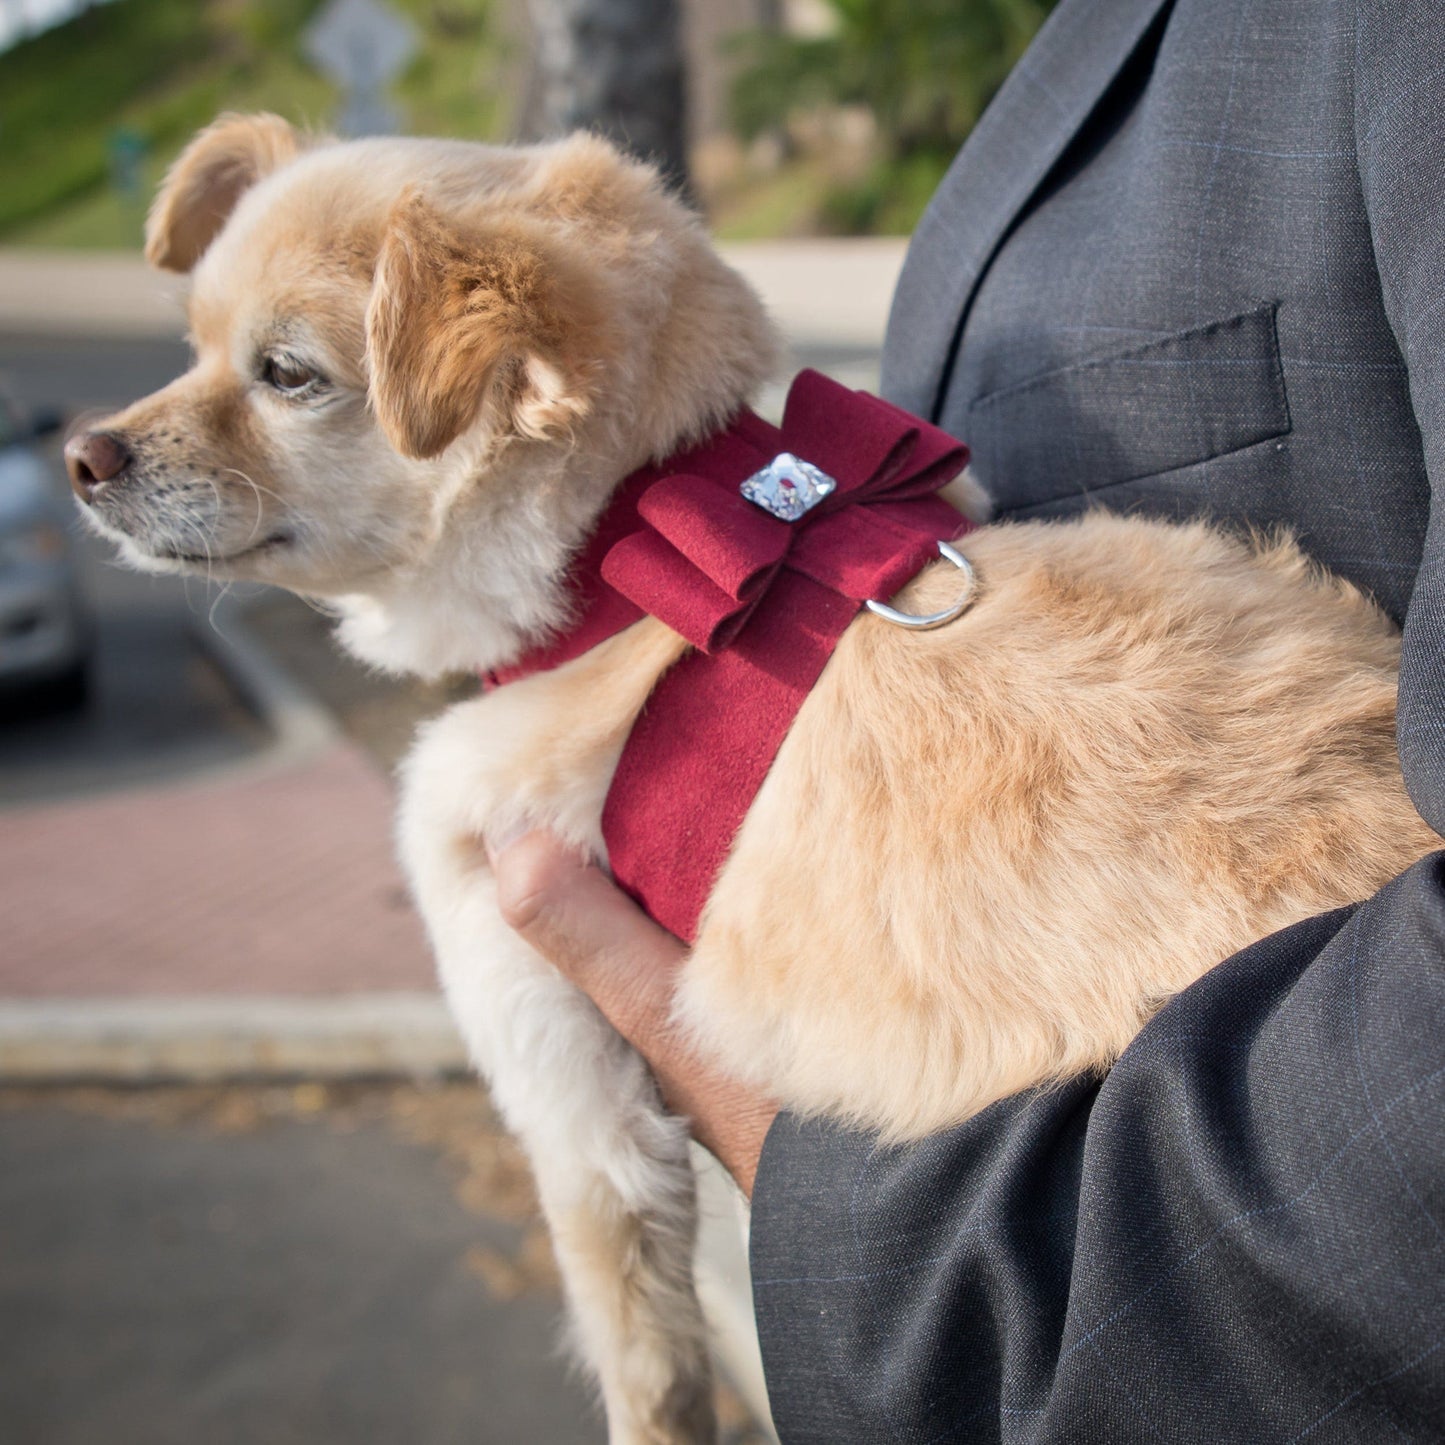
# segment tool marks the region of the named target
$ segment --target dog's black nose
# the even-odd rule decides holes
[[[114,433],[94,431],[72,437],[66,443],[64,453],[68,474],[74,491],[81,501],[90,503],[102,485],[119,477],[132,462],[132,454],[122,439]]]

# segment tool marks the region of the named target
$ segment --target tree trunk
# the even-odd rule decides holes
[[[535,101],[530,128],[539,137],[561,136],[579,128],[601,133],[640,157],[653,161],[680,192],[689,194],[686,154],[685,87],[678,0],[527,0],[535,41]]]

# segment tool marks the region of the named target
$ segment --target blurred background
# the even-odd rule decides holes
[[[411,132],[509,142],[593,127],[655,160],[697,208],[780,320],[792,354],[761,409],[776,410],[792,369],[813,364],[855,386],[874,386],[888,304],[908,233],[959,144],[1051,6],[1039,0],[0,0],[0,1441],[31,1445],[168,1445],[172,1442],[588,1442],[606,1437],[598,1412],[560,1350],[558,1286],[523,1164],[466,1070],[390,849],[391,772],[417,722],[473,686],[465,677],[429,689],[372,677],[338,654],[325,619],[289,595],[129,575],[76,527],[58,451],[66,431],[163,384],[186,366],[182,281],[149,273],[138,255],[145,209],[159,177],[189,136],[223,109],[272,109],[299,123],[347,134]],[[720,1407],[730,1445],[771,1440],[748,1300],[741,1211],[726,1182],[702,1160],[705,1222],[699,1266],[720,1354]]]

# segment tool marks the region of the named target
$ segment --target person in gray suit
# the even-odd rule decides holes
[[[711,1079],[666,1036],[664,966],[677,952],[592,873],[532,840],[501,866],[516,923],[585,985],[655,1063],[665,1090],[753,1193],[752,1268],[774,1419],[786,1444],[851,1442],[1347,1442],[1445,1440],[1445,869],[1434,855],[1358,906],[1305,922],[1230,958],[1158,1012],[1109,1075],[1003,1101],[959,1129],[898,1150],[826,1123],[802,1123]],[[1436,0],[1062,0],[958,157],[912,242],[886,338],[885,392],[966,440],[1005,517],[1070,516],[1092,505],[1293,530],[1320,562],[1370,590],[1405,627],[1398,738],[1407,786],[1424,819],[1445,832],[1445,501],[1445,259],[1445,13]]]

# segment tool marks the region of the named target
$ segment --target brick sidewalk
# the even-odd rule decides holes
[[[218,995],[313,996],[435,989],[434,975],[419,922],[410,907],[391,849],[391,788],[372,763],[350,744],[337,743],[313,760],[279,772],[246,774],[0,812],[0,999]]]

